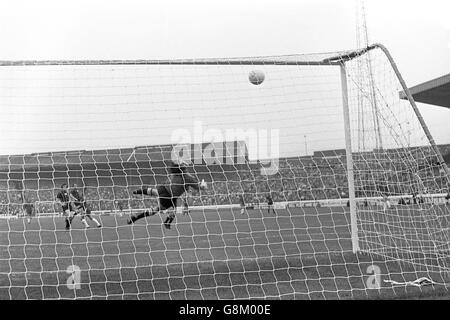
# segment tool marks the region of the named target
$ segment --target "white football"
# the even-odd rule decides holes
[[[261,71],[257,70],[254,70],[249,73],[249,81],[254,85],[258,85],[262,84],[265,78],[265,74]]]

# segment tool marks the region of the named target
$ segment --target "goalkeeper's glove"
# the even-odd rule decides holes
[[[202,181],[200,183],[200,188],[203,189],[207,189],[207,182],[203,181],[205,180],[203,178]]]

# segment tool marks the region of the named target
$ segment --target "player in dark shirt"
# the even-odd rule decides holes
[[[268,213],[270,214],[272,212],[275,214],[274,206],[273,201],[271,194],[268,194],[266,197],[268,208]]]
[[[27,217],[27,222],[31,224],[31,220],[34,213],[34,204],[28,201],[28,200],[25,194],[25,191],[19,186],[20,191],[19,196],[19,200],[22,204],[23,212]]]
[[[24,212],[27,216],[27,222],[30,223],[31,223],[31,220],[34,213],[34,204],[30,203],[24,203],[23,206],[23,210]]]
[[[79,192],[76,184],[74,184],[71,189],[70,191],[70,195],[72,202],[72,209],[75,213],[73,214],[75,215],[79,213],[81,214],[81,220],[87,229],[88,228],[90,227],[87,221],[86,222],[86,217],[87,217],[96,224],[99,229],[101,226],[97,219],[96,219],[91,215],[91,211],[89,207],[82,194]]]
[[[61,185],[61,189],[58,193],[56,198],[61,205],[62,207],[63,215],[65,215],[66,229],[67,230],[71,229],[70,228],[71,223],[73,219],[73,216],[70,210],[70,195],[69,193],[67,183],[66,185],[65,183]]]
[[[140,189],[134,191],[133,194],[154,196],[158,198],[158,205],[155,207],[138,214],[131,214],[128,224],[131,224],[142,218],[155,215],[157,213],[172,208],[175,210],[169,214],[164,223],[164,226],[170,230],[170,226],[174,219],[177,205],[177,200],[190,188],[197,190],[207,188],[207,183],[203,180],[200,182],[193,176],[186,172],[187,168],[184,164],[171,163],[169,166],[169,183],[165,185],[159,185],[154,188],[146,186],[144,186]]]

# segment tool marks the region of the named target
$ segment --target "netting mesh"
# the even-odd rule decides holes
[[[398,98],[404,90],[382,51],[376,49],[347,64],[350,86],[354,99],[350,101],[352,116],[353,138],[358,143],[354,146],[354,156],[357,197],[391,197],[389,205],[396,205],[388,211],[383,207],[376,211],[369,203],[362,203],[359,210],[362,233],[362,242],[366,250],[413,263],[416,270],[437,270],[448,276],[449,266],[449,236],[448,229],[449,221],[448,208],[442,207],[440,202],[433,199],[432,194],[446,194],[448,190],[448,177],[445,166],[436,150],[431,144],[408,100]]]
[[[403,89],[389,61],[380,49],[320,54],[246,58],[161,61],[118,61],[0,62],[0,101],[2,138],[0,148],[0,216],[0,253],[0,299],[133,298],[145,299],[352,298],[399,294],[391,284],[380,282],[377,291],[366,282],[374,266],[379,267],[381,279],[402,282],[425,276],[442,285],[449,282],[449,234],[448,177],[437,147],[431,145],[410,103],[398,96]],[[159,198],[133,195],[133,191],[146,186],[170,185],[168,166],[175,156],[185,159],[188,173],[209,186],[203,191],[190,190],[176,201],[177,206],[128,226],[128,217],[158,205]],[[75,215],[70,232],[64,229],[65,214],[56,196],[63,183],[78,190],[103,228],[86,228]],[[355,195],[349,193],[345,127],[350,127]],[[344,124],[340,65],[345,60],[350,123]],[[352,242],[350,201],[354,201],[358,241],[360,253],[356,254]],[[265,73],[264,83],[256,86],[249,82],[248,75],[253,69]],[[162,221],[174,211],[178,212],[171,230],[164,229]],[[75,276],[73,270],[79,270],[79,286],[66,283]],[[449,146],[438,146],[443,153]]]

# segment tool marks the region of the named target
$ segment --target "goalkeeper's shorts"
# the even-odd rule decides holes
[[[173,198],[171,194],[167,189],[165,186],[159,186],[157,187],[158,195],[158,200],[160,208],[160,210],[166,210],[172,208],[176,208],[176,206],[177,198]]]

